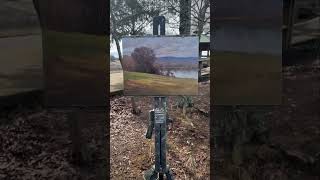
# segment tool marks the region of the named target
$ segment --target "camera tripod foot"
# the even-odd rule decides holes
[[[147,169],[144,173],[144,177],[143,175],[144,179],[145,180],[157,180],[158,178],[158,174],[155,170],[154,165],[153,167],[148,170]]]
[[[154,166],[148,170],[147,169],[144,173],[144,180],[159,180],[159,172],[157,172],[156,173],[155,168]],[[167,168],[167,169],[165,173],[166,179],[167,180],[174,180],[173,174],[168,165]],[[163,177],[162,175],[160,178],[160,180],[162,176]]]
[[[174,180],[173,174],[168,165],[167,168],[165,175],[166,173],[166,179],[169,180]]]

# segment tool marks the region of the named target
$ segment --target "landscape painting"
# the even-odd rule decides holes
[[[199,40],[197,36],[189,36],[185,37],[175,36],[161,36],[159,37],[127,37],[122,39],[123,55],[122,64],[124,72],[124,94],[131,96],[148,96],[146,95],[157,96],[184,95],[198,95],[198,74],[199,44]]]

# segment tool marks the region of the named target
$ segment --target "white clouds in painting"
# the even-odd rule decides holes
[[[198,57],[199,45],[199,40],[197,36],[181,37],[176,37],[173,36],[169,37],[127,37],[122,39],[123,55],[130,55],[136,47],[148,47],[153,49],[156,55],[156,57],[166,57],[170,56],[175,57]]]

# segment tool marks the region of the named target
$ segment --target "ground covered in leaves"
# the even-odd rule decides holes
[[[102,132],[96,128],[102,124],[95,126],[88,126],[84,128],[82,133],[87,141],[86,155],[90,156],[84,166],[80,165],[75,165],[71,145],[72,147],[68,118],[68,111],[61,110],[57,111],[48,111],[37,105],[32,105],[28,107],[24,106],[15,107],[1,110],[0,117],[0,179],[9,180],[22,180],[63,179],[98,179],[106,175],[106,168],[104,167],[104,172],[97,172],[99,166],[105,156],[105,151],[101,151],[101,146],[103,143],[99,140],[104,139]],[[100,132],[100,133],[89,133],[87,132]],[[96,137],[101,135],[102,138]]]
[[[218,167],[216,172],[223,175],[218,179],[229,180],[299,180],[320,180],[320,113],[319,109],[320,105],[320,60],[310,61],[302,61],[283,67],[283,103],[267,112],[266,117],[264,121],[264,125],[268,130],[265,134],[266,139],[260,142],[254,141],[243,145],[241,163],[226,166],[222,167]]]
[[[168,137],[167,144],[168,142],[167,162],[170,166],[176,179],[209,179],[210,148],[209,145],[209,119],[210,99],[209,91],[210,82],[202,82],[199,86],[200,96],[193,97],[194,107],[188,109],[185,117],[177,104],[179,97],[169,97],[169,115],[173,122],[169,124]],[[152,109],[153,100],[149,97],[137,97],[136,100],[137,105],[142,112],[136,116],[132,112],[130,97],[116,96],[111,98],[110,103],[111,107],[110,114],[110,122],[111,176],[112,179],[126,180],[127,179],[142,179],[144,171],[150,168],[154,163],[154,140],[145,139],[148,123],[148,111]]]
[[[302,179],[307,180],[320,180],[320,94],[320,60],[316,60],[285,67],[283,69],[283,104],[270,114],[269,124],[270,134],[270,141],[275,149],[280,150],[281,158],[278,158],[279,166],[275,168],[278,175],[275,177],[280,177],[285,180],[298,180]],[[276,158],[272,160],[276,162]]]

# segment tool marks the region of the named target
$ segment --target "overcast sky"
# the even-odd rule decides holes
[[[179,30],[175,27],[173,26],[171,27],[170,25],[166,25],[166,35],[177,35],[179,34]],[[111,55],[118,58],[118,54],[115,42],[113,42],[110,46],[110,55]],[[152,35],[152,28],[150,23],[150,25],[145,27],[147,36],[148,35]],[[121,47],[121,52],[122,50],[122,40],[120,43]]]
[[[124,38],[122,39],[123,45],[123,55],[130,55],[133,51],[135,48],[145,46],[143,47],[148,47],[153,49],[155,53],[156,57],[165,57],[169,56],[178,57],[197,57],[198,55],[198,51],[199,41],[197,36],[193,36],[191,37],[142,37],[130,38],[132,37]]]
[[[114,41],[111,45],[110,43],[110,55],[115,57],[118,58],[118,54],[115,42]],[[120,43],[121,50],[122,52],[122,40]]]

